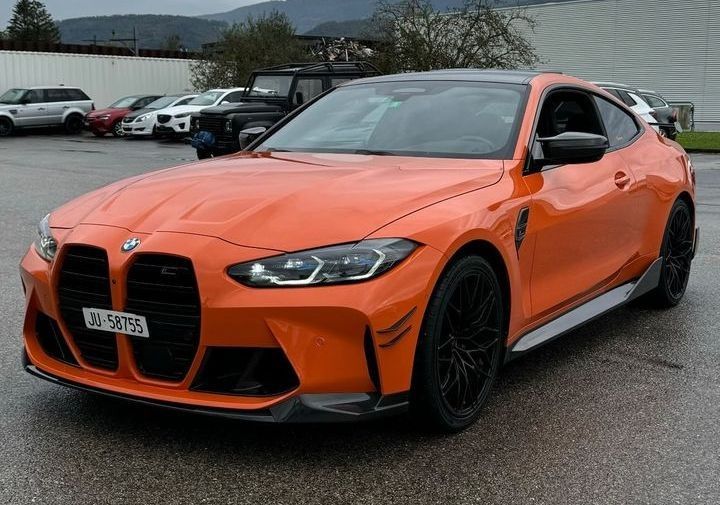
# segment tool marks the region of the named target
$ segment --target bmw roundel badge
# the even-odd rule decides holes
[[[135,237],[132,238],[125,241],[121,248],[122,252],[129,252],[135,249],[139,246],[141,242],[139,238]]]

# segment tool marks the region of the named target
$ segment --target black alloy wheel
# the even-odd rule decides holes
[[[71,114],[65,121],[64,127],[66,132],[70,134],[78,134],[82,132],[83,128],[83,118],[76,114]]]
[[[11,135],[13,131],[13,124],[11,120],[7,118],[0,117],[0,137],[5,137]]]
[[[479,416],[499,369],[504,343],[503,319],[504,311],[503,298],[496,274],[486,260],[477,256],[469,256],[459,260],[451,266],[440,281],[430,302],[420,338],[414,373],[412,402],[411,406],[421,420],[428,422],[432,427],[451,432],[459,431],[471,425]]]
[[[652,294],[656,305],[662,308],[668,308],[677,305],[685,294],[690,274],[693,257],[695,226],[691,211],[687,203],[682,200],[677,200],[672,208],[663,241],[661,252],[663,263],[659,285]]]

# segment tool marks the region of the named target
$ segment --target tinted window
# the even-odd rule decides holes
[[[65,89],[59,88],[49,89],[45,90],[46,96],[46,102],[62,102],[71,100],[68,95]]]
[[[68,100],[73,101],[85,101],[90,99],[82,90],[70,88],[65,90],[67,97],[68,95]]]
[[[23,99],[29,103],[44,103],[44,95],[42,90],[29,90]]]
[[[622,101],[624,101],[623,100],[620,94],[617,90],[610,88],[604,90],[606,91],[618,99]]]
[[[604,123],[610,145],[611,148],[625,145],[637,135],[639,131],[639,127],[628,113],[605,99],[600,97],[595,97],[596,102],[601,116]]]
[[[236,103],[241,101],[244,94],[244,92],[234,92],[229,94],[222,100],[231,103]]]
[[[307,102],[323,92],[322,79],[306,79],[299,79],[295,91],[295,96],[293,96],[293,103],[298,104]],[[302,101],[298,100],[298,93],[302,93]]]
[[[408,81],[350,85],[335,89],[294,118],[259,146],[258,151],[273,150],[367,154],[372,153],[407,156],[500,159],[510,156],[515,146],[517,125],[522,114],[521,104],[526,90],[525,86],[490,83],[443,81]],[[506,115],[515,110],[514,118]]]
[[[643,95],[643,97],[651,107],[656,108],[661,108],[668,107],[668,105],[665,101],[660,98],[656,96],[650,95]]]
[[[619,90],[618,92],[623,102],[627,105],[631,107],[637,105],[637,103],[630,95],[630,94],[622,90]]]

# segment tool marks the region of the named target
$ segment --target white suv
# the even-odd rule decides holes
[[[61,86],[41,86],[26,88],[12,88],[0,96],[0,137],[9,135],[16,129],[30,127],[63,126],[68,133],[77,134],[83,130],[83,122],[85,115],[95,108],[93,102],[80,88]]]
[[[172,107],[163,110],[157,115],[156,132],[159,135],[188,136],[190,129],[190,122],[192,113],[197,112],[205,108],[219,105],[225,103],[233,103],[240,102],[245,92],[245,88],[233,88],[229,89],[215,89],[207,91],[190,101],[185,105]]]
[[[190,95],[172,95],[159,98],[142,109],[131,112],[124,117],[122,121],[122,125],[125,135],[140,136],[154,136],[157,134],[156,129],[157,115],[161,113],[168,108],[185,105],[195,98],[196,94]]]

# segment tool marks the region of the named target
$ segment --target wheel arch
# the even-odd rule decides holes
[[[676,200],[682,200],[689,206],[691,213],[693,217],[693,221],[695,221],[695,212],[696,212],[694,200],[688,191],[684,190],[677,196]]]
[[[83,118],[85,117],[86,113],[80,109],[76,108],[72,108],[66,111],[65,111],[62,117],[62,123],[64,124],[67,120],[67,119],[73,115],[77,115]]]

